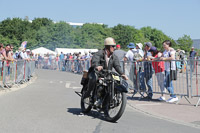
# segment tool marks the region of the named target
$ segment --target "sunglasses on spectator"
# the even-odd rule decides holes
[[[115,45],[112,45],[113,48],[115,48]]]

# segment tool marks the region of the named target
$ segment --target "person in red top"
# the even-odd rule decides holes
[[[157,81],[161,91],[161,97],[157,100],[164,101],[165,101],[164,93],[165,93],[164,83],[164,79],[165,75],[164,70],[165,70],[164,63],[163,61],[153,61],[152,64],[153,68],[154,68],[157,79]],[[153,46],[149,51],[149,53],[150,51],[152,55],[151,60],[158,60],[162,55],[162,53],[158,51],[156,47]]]

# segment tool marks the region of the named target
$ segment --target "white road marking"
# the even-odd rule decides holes
[[[70,88],[70,84],[72,83],[66,83],[65,86],[66,88]]]
[[[60,81],[60,83],[63,83],[63,81]]]
[[[77,83],[74,81],[66,81],[68,84],[68,82],[71,83]]]
[[[81,89],[83,87],[79,86],[81,87],[69,86],[72,84],[69,82],[68,81],[65,85],[66,88],[77,89]]]
[[[83,87],[72,87],[72,89],[81,89]]]
[[[53,81],[48,82],[51,83],[53,83]]]

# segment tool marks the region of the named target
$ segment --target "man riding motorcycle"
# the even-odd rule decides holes
[[[105,48],[101,50],[100,49],[97,53],[96,52],[92,58],[91,65],[91,66],[88,73],[89,73],[88,78],[89,78],[88,85],[88,91],[87,89],[85,96],[84,94],[84,98],[86,98],[90,96],[91,91],[95,88],[95,84],[96,84],[98,78],[95,73],[94,69],[98,69],[96,70],[101,71],[103,69],[110,70],[114,67],[117,72],[126,80],[128,80],[128,77],[122,72],[119,61],[118,57],[114,54],[113,53],[115,49],[116,44],[114,39],[111,37],[109,37],[104,40],[104,44]]]

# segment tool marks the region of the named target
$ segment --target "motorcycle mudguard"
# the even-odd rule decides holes
[[[126,86],[120,85],[116,85],[115,87],[118,91],[127,93],[128,92],[128,88],[124,87]]]

